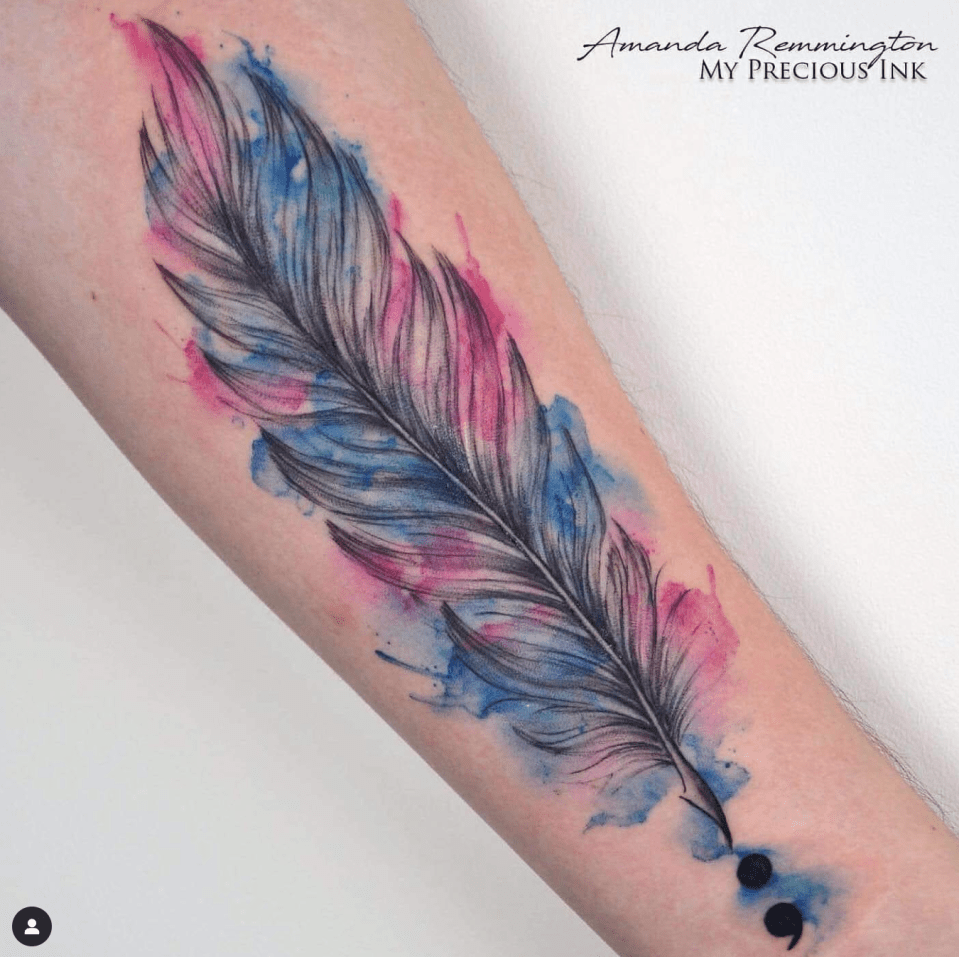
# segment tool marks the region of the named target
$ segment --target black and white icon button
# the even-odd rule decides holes
[[[13,918],[12,929],[14,937],[22,944],[26,946],[36,946],[42,944],[50,937],[52,930],[52,921],[48,914],[39,907],[27,907],[20,910]]]

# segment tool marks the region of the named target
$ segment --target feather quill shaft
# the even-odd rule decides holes
[[[388,222],[356,150],[326,134],[297,104],[273,73],[251,58],[229,85],[217,85],[192,50],[163,27],[145,20],[141,26],[155,55],[153,127],[140,132],[152,231],[189,267],[158,266],[165,282],[198,322],[200,352],[239,410],[258,422],[260,467],[280,477],[285,488],[326,512],[332,541],[371,575],[423,598],[439,611],[458,660],[505,705],[523,702],[511,719],[518,737],[576,775],[601,774],[617,780],[663,765],[676,770],[684,799],[712,820],[730,846],[733,840],[721,803],[680,745],[727,656],[714,608],[691,590],[661,588],[646,550],[610,518],[572,432],[550,424],[519,350],[460,271],[439,252],[431,269]]]

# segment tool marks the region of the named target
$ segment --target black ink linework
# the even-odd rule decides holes
[[[586,774],[638,773],[663,764],[676,769],[684,800],[714,821],[728,844],[733,843],[722,805],[679,746],[700,702],[699,672],[713,647],[683,623],[684,595],[662,608],[648,553],[608,516],[569,432],[551,436],[525,364],[511,336],[497,337],[477,295],[449,259],[437,252],[435,275],[397,232],[392,234],[356,154],[325,134],[269,72],[249,67],[244,73],[265,130],[253,132],[234,89],[219,89],[192,51],[164,27],[145,23],[167,83],[155,92],[161,149],[143,126],[140,148],[154,220],[163,223],[167,240],[202,272],[202,278],[159,267],[165,281],[208,333],[201,349],[210,368],[232,392],[238,407],[257,421],[269,456],[294,492],[336,517],[327,524],[335,543],[373,576],[436,602],[461,661],[489,685],[532,706],[514,729],[523,741]],[[292,380],[304,390],[309,411],[293,413],[271,402],[271,396]],[[494,642],[485,628],[492,615],[500,629]]]

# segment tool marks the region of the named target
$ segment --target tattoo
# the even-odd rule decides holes
[[[162,249],[160,275],[197,322],[187,356],[206,393],[257,424],[252,471],[259,485],[323,512],[331,538],[363,570],[414,600],[441,639],[427,667],[380,648],[380,659],[430,676],[439,690],[429,704],[461,707],[506,723],[519,747],[539,756],[546,775],[595,783],[600,804],[587,826],[639,823],[671,787],[687,804],[698,834],[692,848],[702,859],[739,858],[740,900],[750,907],[794,889],[764,915],[769,934],[800,940],[804,919],[817,922],[829,890],[811,879],[774,874],[773,852],[735,847],[724,805],[749,778],[739,765],[718,759],[709,741],[716,710],[708,702],[739,642],[718,602],[712,568],[710,593],[664,581],[646,543],[609,509],[625,486],[594,455],[575,407],[561,398],[545,406],[472,254],[462,268],[438,251],[428,265],[401,235],[398,202],[385,200],[357,147],[320,128],[250,46],[219,85],[201,62],[197,40],[187,44],[155,22],[119,23],[151,79],[155,115],[140,137],[151,233]]]

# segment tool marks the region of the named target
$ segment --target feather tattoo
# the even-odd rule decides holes
[[[722,672],[730,649],[719,637],[718,606],[696,591],[662,584],[647,549],[609,515],[573,430],[551,426],[516,343],[498,323],[462,269],[437,251],[429,265],[389,223],[382,200],[357,151],[319,127],[274,75],[251,62],[218,85],[189,46],[163,27],[144,20],[140,40],[152,48],[154,118],[141,129],[141,155],[152,227],[179,266],[158,265],[167,286],[198,322],[197,344],[208,368],[260,431],[256,452],[297,497],[323,510],[331,537],[342,552],[376,578],[420,598],[436,610],[457,661],[499,701],[522,705],[508,713],[520,741],[581,779],[628,778],[662,767],[675,771],[683,799],[712,821],[730,848],[733,840],[721,802],[684,752],[684,738],[694,725],[706,693]]]

